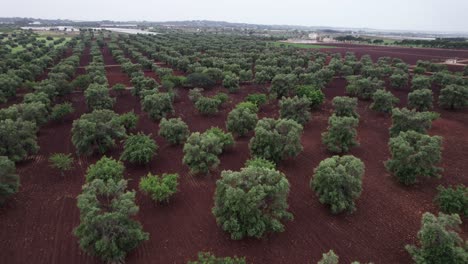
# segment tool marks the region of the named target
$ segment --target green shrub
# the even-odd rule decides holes
[[[413,91],[408,94],[408,107],[416,109],[418,111],[424,111],[429,110],[433,108],[433,94],[431,90],[427,89],[419,89]]]
[[[118,93],[118,94],[122,94],[124,90],[125,91],[126,90],[126,86],[124,84],[118,83],[116,84],[112,87],[112,90]]]
[[[142,242],[148,239],[148,234],[143,231],[141,226],[137,221],[133,220],[139,209],[135,202],[135,192],[126,191],[127,183],[124,179],[117,182],[111,180],[105,183],[101,180],[95,180],[90,183],[84,184],[82,193],[78,197],[78,207],[80,211],[80,224],[74,231],[75,236],[78,238],[81,249],[91,255],[99,257],[103,261],[109,263],[123,263],[127,253],[134,249]]]
[[[253,130],[258,120],[257,114],[248,107],[237,107],[231,111],[228,115],[226,123],[227,131],[231,132],[240,136],[245,136],[249,132]]]
[[[276,163],[284,159],[297,156],[303,149],[301,142],[301,135],[303,130],[302,126],[293,120],[286,119],[281,119],[277,120],[269,118],[265,118],[258,121],[255,130],[255,135],[251,140],[249,144],[250,151],[252,156],[266,159]]]
[[[441,168],[435,166],[441,161],[441,150],[442,138],[438,136],[430,136],[409,130],[411,131],[402,132],[396,137],[391,138],[389,144],[390,152],[392,157],[385,164],[388,171],[394,175],[398,180],[400,182],[406,185],[410,185],[416,183],[418,177],[440,177]]]
[[[202,73],[209,77],[211,79],[215,81],[222,81],[223,79],[223,72],[221,69],[213,67],[204,69]]]
[[[94,164],[90,165],[87,170],[86,175],[86,182],[90,183],[91,182],[96,179],[99,179],[105,182],[112,180],[116,182],[123,179],[123,173],[125,168],[122,162],[114,160],[115,159],[104,156]]]
[[[259,168],[274,169],[276,168],[276,164],[268,160],[261,158],[254,158],[247,160],[245,163],[245,167],[254,167]]]
[[[10,119],[15,120],[21,119],[25,121],[29,121],[34,123],[38,126],[45,124],[48,120],[48,111],[46,106],[43,103],[36,102],[32,103],[27,103],[15,104],[8,107],[0,109],[0,120]]]
[[[347,152],[353,147],[359,145],[356,139],[357,134],[356,127],[358,126],[359,120],[353,117],[345,116],[339,117],[341,116],[332,115],[328,121],[328,127],[326,132],[322,133],[322,142],[326,145],[328,150],[334,153],[340,153]]]
[[[75,90],[79,89],[83,90],[87,88],[92,82],[92,81],[91,77],[87,74],[83,74],[78,76],[71,82],[71,85]]]
[[[447,263],[460,264],[467,263],[468,257],[468,252],[466,248],[466,244],[456,231],[461,223],[460,217],[456,214],[448,215],[441,213],[437,216],[430,213],[424,213],[421,222],[422,227],[418,233],[418,237],[420,246],[410,245],[406,245],[406,249],[412,257],[415,263],[420,264],[432,264]]]
[[[411,88],[412,90],[425,89],[430,89],[431,87],[431,81],[430,77],[422,75],[415,75],[412,80],[412,84]]]
[[[462,184],[455,186],[446,188],[442,186],[437,187],[438,193],[436,197],[435,201],[438,205],[441,211],[448,214],[457,214],[463,217],[468,217],[468,187],[466,187]]]
[[[295,86],[297,82],[297,77],[293,74],[277,74],[273,79],[271,84],[270,91],[274,97],[279,98],[290,96],[294,91],[295,90]]]
[[[239,77],[241,82],[245,82],[250,81],[253,79],[253,75],[252,70],[241,70],[239,73]]]
[[[167,174],[165,173],[161,175],[152,175],[150,172],[146,177],[142,177],[140,181],[139,186],[140,190],[147,195],[149,195],[155,202],[159,202],[168,201],[171,196],[177,192],[178,181],[179,175],[177,174]]]
[[[390,91],[381,90],[377,90],[374,94],[372,98],[374,102],[370,105],[370,109],[371,109],[378,112],[387,113],[391,113],[394,107],[399,101],[399,99],[393,95]]]
[[[231,238],[237,240],[247,237],[253,237],[260,238],[268,232],[282,232],[284,227],[281,221],[292,219],[292,214],[288,212],[287,197],[289,193],[289,184],[287,179],[283,173],[272,169],[253,167],[246,167],[239,172],[229,171],[222,171],[221,178],[217,181],[215,195],[215,204],[212,210],[218,224],[223,230],[231,233]]]
[[[232,147],[234,144],[234,139],[231,133],[225,133],[224,131],[217,127],[211,127],[211,128],[205,131],[204,134],[207,135],[213,135],[219,138],[223,150],[225,150]]]
[[[126,131],[130,131],[131,130],[136,129],[136,128],[139,118],[133,111],[129,112],[128,112],[121,115],[119,117],[120,122],[126,130]]]
[[[145,164],[149,163],[155,154],[158,148],[156,143],[150,136],[140,133],[134,135],[130,135],[125,141],[124,145],[124,149],[121,155],[120,159],[132,163],[141,164]]]
[[[322,254],[322,259],[317,262],[317,264],[339,264],[339,256],[335,254],[333,250],[330,250],[329,252]]]
[[[65,103],[61,104],[57,104],[53,106],[50,115],[50,119],[55,121],[62,120],[63,120],[64,117],[74,112],[74,109],[71,103]]]
[[[348,83],[346,87],[346,92],[352,96],[355,96],[361,99],[366,100],[371,99],[372,95],[379,89],[383,89],[384,85],[384,84],[381,80],[375,79],[358,77],[354,76],[347,77]]]
[[[20,179],[16,172],[16,168],[14,162],[10,160],[5,156],[0,156],[0,207],[4,204],[7,198],[18,192],[20,184]]]
[[[310,104],[310,107],[313,109],[317,108],[322,104],[325,98],[325,96],[321,89],[319,89],[312,85],[303,85],[296,88],[297,92],[297,96],[301,97],[305,97],[309,100]]]
[[[205,90],[202,88],[194,88],[189,90],[188,96],[191,101],[195,103],[199,98],[203,97],[202,92]]]
[[[235,75],[226,75],[223,80],[223,86],[229,90],[229,92],[233,93],[238,91],[239,89],[239,78]]]
[[[187,76],[187,84],[193,87],[198,87],[209,88],[213,87],[216,83],[216,81],[212,79],[209,75],[202,73],[192,73]]]
[[[246,264],[245,258],[239,258],[236,256],[232,258],[230,257],[217,257],[212,254],[208,252],[199,252],[198,255],[198,259],[195,261],[189,261],[188,264]]]
[[[226,93],[220,92],[218,93],[214,96],[213,97],[214,99],[218,99],[221,103],[222,104],[228,101],[229,100],[229,96]]]
[[[251,102],[241,102],[236,105],[235,109],[245,109],[249,110],[254,113],[257,113],[259,109],[258,110],[258,106]]]
[[[159,125],[159,135],[166,139],[170,144],[175,145],[181,144],[186,141],[190,133],[189,129],[187,125],[181,118],[177,118],[167,119],[163,118]]]
[[[334,114],[337,116],[346,116],[359,118],[359,115],[356,110],[357,110],[357,106],[358,102],[357,98],[353,98],[345,96],[338,96],[333,98],[332,103],[332,104],[334,108]]]
[[[41,103],[45,105],[47,109],[50,109],[51,101],[46,93],[42,92],[37,92],[33,93],[29,93],[25,95],[24,94],[23,103]]]
[[[35,123],[28,121],[24,121],[20,119],[16,120],[7,119],[5,120],[0,120],[0,138],[3,140],[0,140],[0,156],[7,156],[11,161],[15,162],[19,161],[24,160],[28,157],[28,155],[37,153],[39,149],[37,142],[36,130],[37,128]]]
[[[287,98],[283,97],[280,101],[280,115],[282,119],[290,119],[295,121],[302,125],[306,124],[310,120],[311,116],[310,111],[310,101],[305,97],[300,97],[296,96],[291,98]]]
[[[394,108],[392,111],[392,125],[390,128],[390,136],[393,137],[398,136],[400,132],[404,131],[413,130],[420,133],[427,133],[427,130],[431,128],[433,120],[437,119],[440,115],[438,113],[430,112],[418,112],[414,110],[409,110],[406,108]]]
[[[219,164],[219,160],[218,155],[222,153],[223,149],[223,145],[219,137],[213,134],[209,134],[196,132],[190,135],[187,140],[184,146],[183,151],[184,152],[183,163],[190,167],[191,172],[195,174],[200,173],[208,173],[212,169],[216,168]]]
[[[142,110],[148,113],[152,120],[159,120],[167,116],[167,114],[171,114],[174,113],[174,107],[173,109],[172,99],[169,93],[155,93],[155,94],[144,96],[142,104]]]
[[[259,107],[267,102],[267,96],[264,94],[259,93],[255,93],[253,94],[249,94],[246,98],[245,100],[248,102],[252,102],[253,103]]]
[[[344,156],[334,156],[321,161],[317,168],[314,171],[314,177],[312,178],[310,183],[311,187],[316,193],[321,203],[329,205],[331,208],[332,213],[336,214],[344,211],[353,212],[355,209],[354,199],[358,199],[362,191],[362,178],[365,170],[364,163],[359,159],[351,155],[346,155]]]
[[[118,115],[110,110],[95,110],[88,114],[84,114],[78,119],[73,122],[72,131],[72,142],[76,149],[78,154],[90,155],[96,151],[103,153],[115,146],[115,140],[126,136],[125,129],[121,123]]]
[[[463,108],[468,106],[468,86],[452,85],[450,85],[446,87],[442,89],[441,88],[439,99],[439,105],[444,108],[449,109],[456,109]]]
[[[51,163],[51,167],[55,168],[59,170],[60,170],[61,175],[64,176],[64,172],[72,169],[73,167],[73,159],[70,154],[60,153],[55,153],[49,157],[49,162]]]
[[[195,106],[198,111],[203,115],[212,115],[218,112],[219,108],[222,103],[219,99],[215,98],[205,97],[201,96],[195,103]]]
[[[329,252],[322,254],[322,259],[316,264],[339,264],[339,256],[335,254],[333,250],[330,250]],[[356,261],[354,261],[350,263],[353,264],[360,264],[360,262]],[[368,263],[371,264],[373,263]]]
[[[416,67],[413,69],[414,74],[424,74],[426,71],[427,70],[423,67],[418,67],[420,66]]]
[[[110,97],[108,88],[104,85],[95,84],[92,84],[85,90],[84,94],[88,108],[91,110],[108,109],[112,109],[115,102],[115,99]]]
[[[407,74],[394,74],[390,76],[390,83],[393,88],[401,89],[401,88],[405,87],[408,83],[409,78]]]

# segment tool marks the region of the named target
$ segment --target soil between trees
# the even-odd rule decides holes
[[[391,118],[368,109],[370,102],[360,101],[358,111],[361,116],[358,131],[360,145],[349,153],[361,159],[366,165],[362,195],[356,202],[357,210],[354,214],[332,215],[327,207],[321,204],[308,185],[314,170],[320,161],[332,155],[321,142],[321,133],[326,130],[328,117],[332,114],[331,101],[333,97],[345,94],[346,79],[336,78],[325,88],[326,102],[320,109],[312,111],[312,120],[305,125],[302,141],[304,150],[297,158],[281,162],[278,169],[285,173],[290,183],[289,206],[295,220],[286,223],[284,232],[270,235],[261,240],[249,239],[234,241],[218,227],[211,212],[216,181],[222,170],[239,170],[249,157],[248,143],[253,134],[237,139],[234,147],[222,154],[219,168],[208,176],[190,174],[187,166],[182,164],[182,146],[171,146],[158,135],[158,123],[151,121],[141,109],[139,101],[128,90],[118,97],[114,109],[118,114],[134,110],[141,118],[136,129],[152,136],[159,145],[159,151],[148,166],[133,166],[126,163],[125,178],[129,180],[129,188],[137,190],[139,179],[149,173],[180,173],[179,191],[167,205],[155,205],[150,198],[137,191],[137,202],[141,210],[136,217],[151,238],[128,255],[126,263],[182,263],[195,258],[198,251],[211,251],[219,256],[244,255],[249,263],[315,263],[325,251],[333,249],[344,264],[354,260],[378,263],[411,263],[411,258],[404,248],[405,244],[415,243],[422,213],[438,211],[433,202],[437,185],[468,184],[467,172],[468,140],[468,110],[453,112],[440,109],[435,101],[435,111],[442,113],[440,118],[434,122],[429,134],[444,136],[441,165],[444,169],[442,180],[430,179],[411,187],[405,187],[397,183],[385,170],[383,162],[389,158],[388,144]],[[38,135],[40,152],[16,166],[21,179],[21,189],[0,211],[1,232],[0,247],[0,263],[101,263],[98,259],[82,253],[72,231],[79,223],[79,212],[76,206],[76,196],[80,193],[87,167],[98,160],[101,156],[75,157],[74,169],[64,177],[49,167],[48,156],[56,152],[75,153],[71,140],[72,121],[87,111],[82,92],[68,95],[76,110],[72,117],[61,123],[49,123],[41,129]],[[199,114],[187,97],[187,90],[178,89],[179,96],[174,105],[176,112],[189,126],[191,131],[203,131],[214,125],[224,129],[228,112],[249,93],[262,91],[261,85],[243,85],[238,93],[230,95],[230,100],[217,115],[206,117]],[[431,56],[452,57],[452,52],[440,50],[420,51],[409,48],[398,48],[389,53],[384,49],[377,51],[368,47],[350,48],[359,57],[369,53],[375,61],[380,56],[400,57],[408,63],[415,63],[417,59],[427,59]],[[108,67],[106,71],[110,85],[121,82],[130,86],[128,77],[117,67]],[[277,100],[260,108],[259,117],[279,117]],[[402,90],[390,89],[401,101],[400,106],[405,106],[408,87]],[[116,64],[105,47],[103,54],[106,65]],[[118,158],[123,148],[120,144],[106,155]],[[79,65],[86,66],[89,60],[89,48]],[[468,223],[462,225],[462,237],[467,237]],[[228,90],[216,86],[209,94]],[[331,52],[344,52],[350,47],[341,47]],[[457,55],[468,59],[467,51]],[[433,87],[437,99],[439,88]],[[152,72],[146,75],[158,78]]]

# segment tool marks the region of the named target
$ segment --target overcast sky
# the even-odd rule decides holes
[[[187,20],[210,20],[264,24],[281,24],[315,26],[351,27],[361,27],[381,29],[447,31],[459,31],[468,32],[468,0],[320,0],[284,0],[280,1],[270,0],[162,0],[57,0],[2,0],[0,11],[0,17],[29,17],[54,19],[58,18],[80,20],[113,20],[120,21],[131,20],[164,21]]]

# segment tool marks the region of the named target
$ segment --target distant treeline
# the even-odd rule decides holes
[[[438,38],[434,40],[410,40],[406,39],[398,42],[395,42],[395,44],[400,45],[416,45],[426,47],[437,48],[458,49],[468,49],[468,42],[466,38]]]
[[[468,42],[466,38],[437,38],[434,40],[421,40],[405,39],[401,41],[396,41],[393,43],[394,45],[411,46],[418,46],[434,48],[459,49],[468,49]],[[344,36],[339,36],[334,39],[341,41],[349,41],[365,43],[383,44],[385,42],[381,39],[376,39],[372,40],[368,38],[357,37],[350,35]]]

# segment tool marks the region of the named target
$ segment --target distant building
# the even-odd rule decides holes
[[[318,39],[318,34],[316,33],[311,33],[308,35],[308,39],[314,40],[317,41]]]

